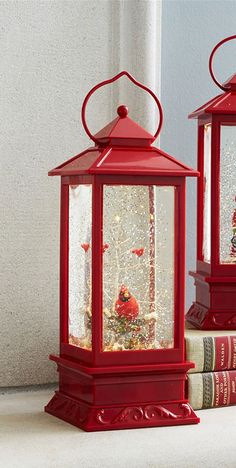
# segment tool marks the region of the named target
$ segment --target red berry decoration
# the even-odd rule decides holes
[[[133,253],[137,255],[138,257],[142,256],[144,252],[144,248],[139,248],[141,249],[133,249],[132,252]]]
[[[81,246],[84,250],[86,254],[89,249],[90,245],[89,243],[88,243],[84,243],[82,244],[81,245]]]
[[[102,252],[104,253],[109,247],[109,244],[105,243],[102,248]]]

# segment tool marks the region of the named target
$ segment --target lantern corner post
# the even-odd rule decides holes
[[[186,265],[185,267],[186,259],[186,187],[186,182],[185,177],[181,177],[177,186],[176,185],[175,202],[175,244],[174,246],[175,252],[175,322],[174,337],[175,347],[177,346],[180,351],[180,359],[184,362],[184,336],[185,314],[185,283]]]
[[[61,358],[63,355],[65,345],[68,343],[68,339],[69,297],[68,265],[69,261],[69,187],[66,177],[61,177],[60,209],[60,259],[59,282],[59,356],[55,355],[50,355],[49,358],[57,364],[57,369],[59,376],[59,391],[56,391],[52,397],[44,408],[45,412],[55,416],[58,414],[57,407],[63,402],[63,398],[60,393],[61,388],[61,371],[60,366]]]
[[[96,366],[101,362],[101,357],[103,334],[103,325],[102,321],[103,317],[103,297],[102,293],[103,289],[102,284],[103,284],[102,275],[103,264],[102,251],[103,225],[103,186],[100,175],[93,175],[92,178],[92,266],[92,340],[92,347],[93,365]]]
[[[203,220],[204,198],[204,124],[200,124],[198,119],[198,157],[197,155],[198,163],[198,170],[200,174],[197,181],[197,217],[198,221],[197,226],[197,258],[199,261],[203,261]]]
[[[60,355],[63,351],[62,348],[64,343],[68,343],[68,318],[69,309],[68,311],[69,301],[69,281],[68,274],[69,252],[69,185],[65,183],[63,176],[61,179],[61,189],[60,222]]]
[[[217,273],[219,263],[220,237],[220,232],[219,234],[220,226],[220,163],[220,122],[219,118],[214,116],[212,120],[212,135],[211,158],[211,231],[210,235],[211,243],[211,276],[215,276]]]

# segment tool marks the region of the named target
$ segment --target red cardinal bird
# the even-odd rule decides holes
[[[129,320],[133,320],[138,316],[139,312],[139,306],[137,301],[134,296],[132,296],[128,289],[125,285],[122,285],[119,293],[119,297],[116,302],[115,305],[115,310],[117,313],[119,317],[124,317]]]

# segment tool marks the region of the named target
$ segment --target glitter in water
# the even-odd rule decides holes
[[[137,186],[108,186],[104,185],[103,234],[102,254],[103,260],[103,351],[112,351],[173,348],[174,320],[174,205],[175,187]],[[91,301],[91,237],[92,215],[92,185],[69,186],[69,344],[91,350],[91,320],[92,316]]]
[[[73,345],[88,349],[91,349],[91,252],[91,247],[92,203],[92,185],[74,185],[69,187],[69,324],[69,343]]]
[[[221,143],[220,166],[220,262],[226,264],[236,263],[236,251],[234,255],[232,250],[234,233],[234,214],[236,206],[235,202],[236,192],[236,126],[225,126],[221,126]]]
[[[204,210],[203,217],[204,221],[203,240],[203,253],[204,261],[209,263],[211,259],[211,125],[204,125]]]
[[[104,218],[103,237],[110,245],[109,251],[103,256],[103,306],[105,310],[109,310],[109,317],[103,313],[103,349],[107,351],[166,348],[173,346],[173,335],[174,303],[173,292],[174,275],[173,271],[174,257],[174,187],[135,186],[104,186]],[[119,314],[115,306],[119,297],[120,288],[122,284],[126,286],[131,297],[125,302],[119,304],[123,313]],[[131,305],[132,301],[139,305],[138,314],[132,320],[128,320],[132,314]],[[119,225],[111,220],[116,220],[117,216],[120,220]]]

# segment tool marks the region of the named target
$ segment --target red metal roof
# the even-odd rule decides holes
[[[227,91],[215,97],[197,109],[189,115],[189,118],[197,118],[202,115],[207,114],[236,114],[236,74],[235,74],[225,82],[223,86],[227,87]]]
[[[231,90],[232,92],[232,90],[236,90],[236,74],[233,74],[230,78],[225,81],[227,82],[224,82],[223,86]]]
[[[95,174],[151,175],[168,176],[194,176],[199,175],[197,171],[193,170],[162,151],[152,146],[153,136],[125,115],[125,117],[118,117],[96,134],[102,146],[90,148],[77,155],[49,172],[51,176],[57,175],[61,176],[70,175]]]
[[[96,174],[151,175],[168,176],[197,176],[198,172],[181,163],[169,155],[154,147],[145,148],[119,147],[113,147],[109,146],[101,149],[96,148],[92,149],[90,148],[86,151],[78,155],[49,172],[49,176],[58,175],[62,176],[69,175]]]
[[[111,122],[94,136],[102,142],[102,143],[111,142],[115,139],[125,139],[145,140],[148,142],[153,142],[153,136],[139,125],[127,116],[123,118],[118,117]]]
[[[100,151],[96,148],[88,148],[88,149],[66,161],[57,167],[48,172],[49,177],[50,176],[58,175],[87,174],[91,166],[96,160],[100,156],[102,149]]]

